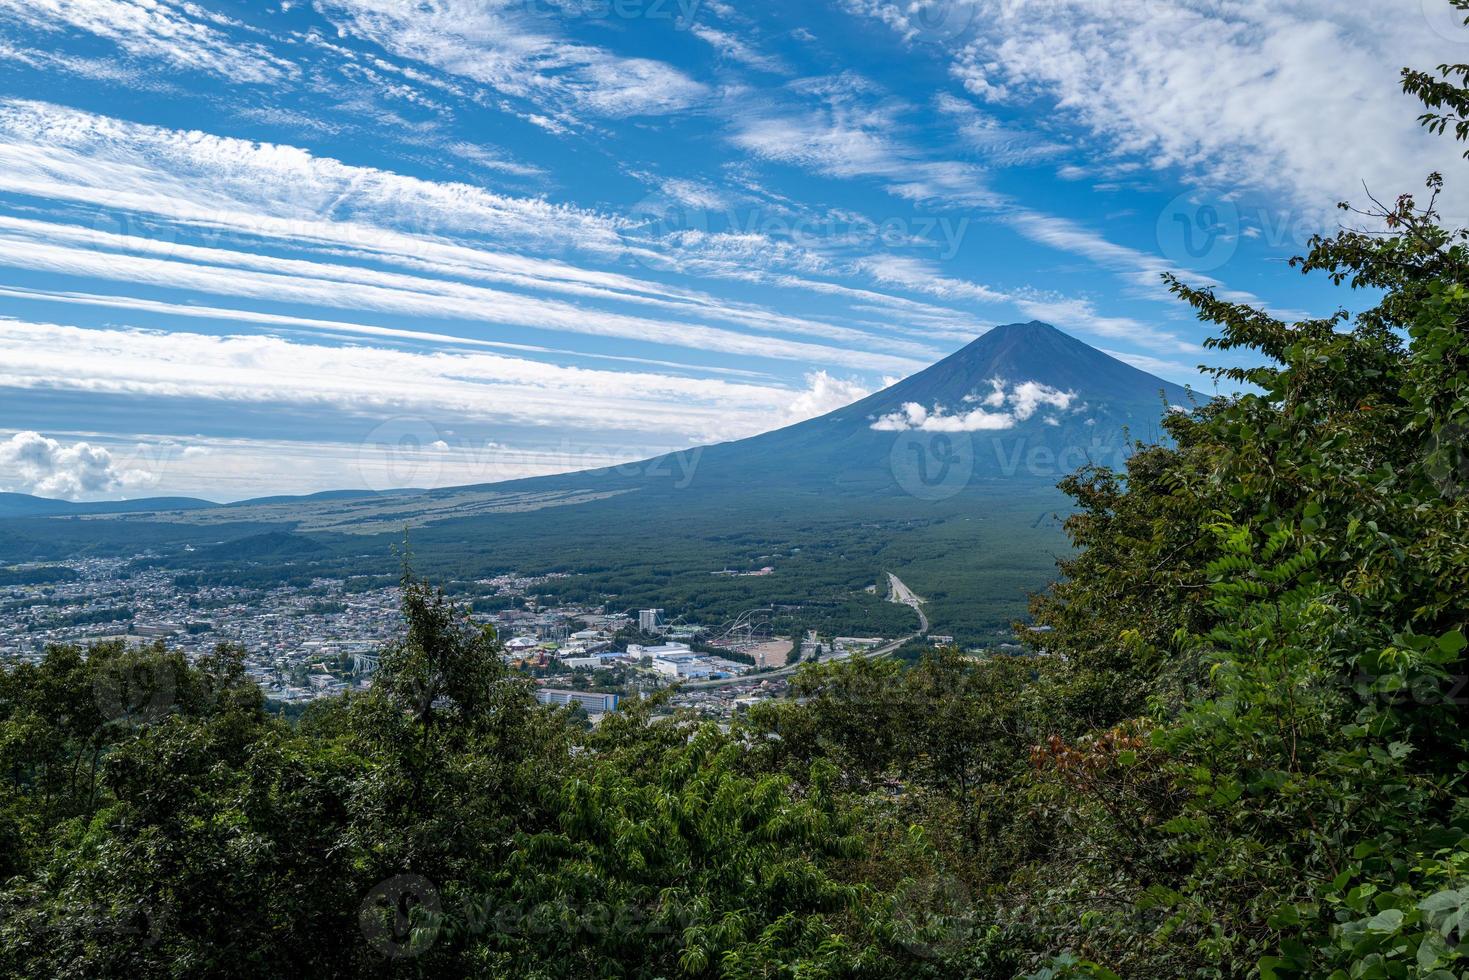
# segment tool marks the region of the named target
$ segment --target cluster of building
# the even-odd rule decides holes
[[[738,677],[753,671],[754,667],[711,655],[696,653],[688,644],[673,642],[654,646],[628,645],[627,656],[645,664],[656,673],[674,680],[706,680]]]
[[[41,568],[55,571],[54,581],[0,587],[0,662],[39,661],[49,645],[117,641],[136,646],[161,642],[193,659],[213,651],[221,642],[237,645],[245,650],[247,672],[273,701],[296,704],[369,686],[383,648],[401,636],[400,591],[396,587],[350,591],[342,579],[316,579],[307,587],[283,586],[259,589],[206,585],[178,588],[175,570],[148,567],[134,559],[79,559]],[[583,608],[544,608],[527,594],[550,577],[503,576],[477,583],[481,594],[515,598],[518,606],[488,615],[500,634],[535,637],[534,642],[555,645],[568,639],[574,622],[595,623],[596,628],[577,635],[581,640],[606,638],[632,621],[627,616],[608,616]]]
[[[359,591],[339,579],[316,579],[307,587],[176,586],[174,572],[126,559],[90,559],[64,563],[52,583],[0,586],[0,662],[40,659],[48,645],[116,640],[136,646],[160,641],[194,659],[225,642],[243,647],[248,674],[276,703],[300,703],[370,687],[383,648],[401,637],[400,591],[395,587]],[[510,599],[502,609],[484,614],[504,641],[506,662],[534,678],[541,703],[583,708],[593,718],[617,709],[622,698],[676,684],[683,685],[673,703],[724,718],[747,704],[786,693],[784,679],[764,676],[764,668],[782,666],[788,643],[769,660],[765,652],[726,640],[694,648],[705,632],[698,624],[668,624],[663,609],[643,609],[634,616],[597,607],[542,605],[534,591],[548,578],[507,575],[475,582],[475,595]],[[848,656],[883,642],[877,639],[836,638],[825,643],[812,634],[802,645],[801,661]],[[697,682],[736,681],[728,686],[699,687]],[[761,668],[730,658],[756,656]]]

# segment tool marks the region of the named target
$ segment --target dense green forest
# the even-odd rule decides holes
[[[1012,621],[1026,612],[1026,594],[1047,582],[1066,543],[1055,516],[1070,504],[1056,489],[1028,481],[994,480],[982,488],[982,508],[970,496],[929,504],[916,516],[909,497],[843,500],[828,506],[807,498],[793,503],[770,491],[740,496],[737,507],[695,508],[672,523],[666,504],[647,511],[634,495],[603,502],[594,512],[575,507],[428,524],[411,530],[421,569],[454,594],[477,600],[476,580],[507,573],[562,576],[539,589],[546,603],[610,604],[616,609],[659,607],[693,622],[716,626],[754,608],[803,607],[797,615],[775,614],[777,632],[786,633],[798,622],[838,635],[903,635],[915,624],[911,612],[864,591],[893,571],[927,600],[932,626],[967,647],[1005,641]],[[0,521],[0,554],[25,554],[5,550],[5,527],[17,528],[47,544],[38,554],[55,559],[88,556],[129,557],[148,547],[158,554],[133,560],[131,567],[167,569],[181,592],[221,586],[266,589],[285,585],[307,590],[317,578],[345,578],[349,588],[380,588],[396,582],[396,549],[403,531],[370,535],[284,533],[272,525],[187,526],[83,519],[32,518]],[[716,577],[710,573],[727,567],[743,570],[775,564],[777,574],[761,578]],[[221,545],[200,536],[242,535]]]
[[[1076,504],[1061,582],[1036,600],[1028,655],[977,660],[948,652],[908,665],[892,661],[809,666],[793,683],[799,698],[757,706],[727,731],[634,700],[594,729],[534,703],[528,688],[503,668],[494,636],[431,584],[407,580],[402,641],[387,650],[371,693],[316,706],[293,726],[269,716],[231,649],[191,665],[163,650],[54,648],[43,663],[0,673],[0,974],[27,977],[249,976],[726,977],[1469,977],[1469,813],[1465,626],[1469,586],[1469,233],[1442,229],[1433,208],[1444,179],[1432,176],[1426,197],[1404,196],[1351,216],[1366,228],[1316,240],[1298,267],[1363,291],[1367,311],[1290,325],[1174,281],[1175,292],[1218,328],[1214,348],[1252,354],[1261,366],[1223,372],[1249,392],[1170,418],[1168,444],[1141,448],[1123,474],[1088,468],[1064,483]],[[1434,129],[1469,137],[1469,65],[1404,76]]]

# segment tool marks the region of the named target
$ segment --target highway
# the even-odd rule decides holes
[[[929,630],[929,621],[922,607],[924,600],[916,595],[893,573],[889,572],[888,576],[890,583],[891,594],[893,601],[908,605],[914,609],[920,620],[920,630],[918,635],[926,635]]]
[[[905,644],[926,635],[929,630],[929,620],[922,607],[924,600],[913,592],[894,573],[888,572],[891,600],[912,607],[917,614],[920,622],[920,631],[889,642],[864,654],[871,659],[880,659],[889,656]],[[792,675],[805,664],[800,663],[757,674],[716,680],[687,682],[679,685],[680,690],[701,690],[753,683]],[[849,659],[849,654],[826,658],[820,662]]]

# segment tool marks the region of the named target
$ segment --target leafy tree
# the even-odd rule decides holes
[[[1070,791],[1064,819],[1086,831],[1044,869],[1045,893],[1083,908],[1091,926],[1072,949],[1123,973],[1291,976],[1459,976],[1464,970],[1459,900],[1468,830],[1460,786],[1468,756],[1458,678],[1465,675],[1466,576],[1464,435],[1469,407],[1468,233],[1440,227],[1436,206],[1444,178],[1434,174],[1423,205],[1411,194],[1354,214],[1381,227],[1316,238],[1296,266],[1375,296],[1365,312],[1291,324],[1171,278],[1174,291],[1221,331],[1210,347],[1259,355],[1260,366],[1217,371],[1249,391],[1167,421],[1175,445],[1139,453],[1124,476],[1093,470],[1068,485],[1084,507],[1069,527],[1085,553],[1065,567],[1067,580],[1034,606],[1038,620],[1053,629],[1033,644],[1067,656],[1058,729],[1091,728],[1078,742],[1057,736],[1037,754],[1038,777]],[[1427,103],[1426,125],[1465,137],[1467,66],[1443,66],[1436,75],[1405,71],[1405,88]]]

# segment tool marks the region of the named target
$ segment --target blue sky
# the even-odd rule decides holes
[[[1362,301],[1286,267],[1312,233],[1337,227],[1336,201],[1414,191],[1433,168],[1450,175],[1449,213],[1467,212],[1455,149],[1419,133],[1397,71],[1469,57],[1469,44],[1439,0],[922,0],[728,4],[714,0],[214,0],[0,0],[0,488],[85,499],[183,493],[224,500],[266,493],[481,482],[598,465],[758,432],[828,411],[954,351],[995,324],[1040,318],[1167,379],[1196,384],[1205,331],[1159,284],[1164,270],[1291,317]]]

